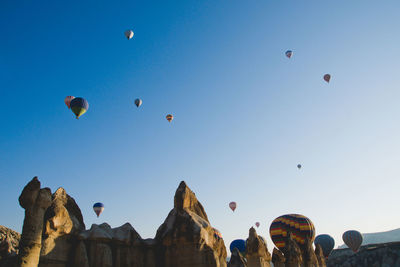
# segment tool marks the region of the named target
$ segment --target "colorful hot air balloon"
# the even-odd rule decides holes
[[[334,239],[329,235],[325,234],[317,235],[314,241],[314,244],[317,245],[319,244],[321,247],[324,255],[327,259],[334,247],[335,243]]]
[[[236,202],[230,202],[229,205],[230,209],[234,212],[236,208],[237,205]]]
[[[363,238],[360,232],[359,232],[355,230],[350,230],[343,233],[342,238],[344,242],[349,248],[353,250],[353,252],[357,252],[362,244]]]
[[[242,255],[244,256],[246,252],[246,241],[242,239],[237,239],[233,241],[232,241],[230,245],[230,252],[232,253],[235,247],[236,248],[237,248]]]
[[[67,96],[64,101],[68,108],[70,109],[70,104],[71,100],[72,100],[76,97],[72,96]]]
[[[257,228],[261,225],[259,224],[261,223],[257,222],[255,224]]]
[[[124,33],[127,39],[129,40],[134,36],[134,32],[131,30],[126,30]]]
[[[140,107],[142,104],[142,100],[140,99],[135,99],[135,101],[134,102],[137,107]]]
[[[299,163],[297,166],[298,169],[301,169],[302,167],[301,163],[300,165]]]
[[[328,84],[330,82],[331,76],[330,74],[325,74],[323,77],[323,78]]]
[[[222,235],[217,229],[213,228],[212,228],[214,232],[214,237],[217,239],[222,239]]]
[[[71,100],[70,105],[72,111],[76,116],[77,119],[82,115],[88,110],[89,106],[88,102],[83,98],[79,97],[78,97]]]
[[[285,52],[285,55],[290,59],[292,57],[293,53],[293,51],[291,50],[289,50]]]
[[[302,215],[296,214],[289,214],[287,215],[283,215],[277,218],[271,223],[270,230],[270,235],[272,240],[277,248],[281,249],[285,247],[285,238],[288,237],[288,233],[291,232],[293,238],[298,244],[303,245],[306,238],[310,238],[311,243],[314,239],[315,235],[315,229],[313,224],[310,219]]]
[[[166,120],[167,118],[168,122],[171,122],[173,119],[174,118],[173,115],[169,114],[166,116]]]
[[[104,204],[99,202],[97,204],[96,202],[93,206],[93,209],[97,216],[98,218],[99,216],[103,211],[104,209]]]

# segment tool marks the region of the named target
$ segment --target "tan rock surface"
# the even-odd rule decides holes
[[[80,209],[73,198],[69,196],[63,188],[59,188],[52,196],[52,204],[46,211],[44,220],[45,220],[41,253],[40,264],[41,267],[49,266],[50,267],[61,266],[59,267],[67,266],[71,260],[71,252],[72,254],[74,249],[73,247],[77,245],[77,236],[85,227]]]
[[[234,251],[232,251],[230,260],[227,266],[230,267],[248,267],[246,259],[242,256],[237,248],[235,248]]]
[[[226,249],[223,240],[215,236],[204,209],[201,204],[197,199],[194,193],[186,186],[185,182],[181,182],[176,192],[174,200],[174,207],[169,214],[166,220],[159,228],[156,235],[156,240],[160,246],[159,257],[164,267],[205,266],[214,267],[226,266]]]
[[[285,267],[285,261],[286,261],[284,256],[282,252],[276,248],[274,248],[273,251],[272,256],[272,260],[274,267]]]
[[[271,255],[268,251],[266,242],[265,241],[262,237],[258,236],[256,231],[252,226],[249,231],[249,236],[247,240],[246,253],[247,265],[250,267],[269,267],[271,266],[270,261],[271,263]]]
[[[17,266],[26,267],[34,267],[38,266],[42,241],[43,223],[45,211],[51,204],[52,199],[51,196],[51,192],[49,188],[40,189],[40,182],[35,176],[24,188],[19,198],[19,203],[25,210],[25,215],[19,250],[18,262]]]

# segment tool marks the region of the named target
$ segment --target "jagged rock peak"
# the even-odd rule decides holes
[[[174,199],[174,209],[178,210],[188,210],[193,212],[208,222],[208,218],[203,207],[199,201],[197,199],[194,192],[188,187],[184,181],[182,181],[176,191]]]

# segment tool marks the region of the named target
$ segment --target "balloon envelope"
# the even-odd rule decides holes
[[[235,211],[237,205],[236,202],[230,202],[229,204],[229,208],[230,207],[232,211]]]
[[[93,206],[93,209],[97,216],[98,218],[99,216],[103,211],[104,209],[104,204],[99,202],[97,204],[96,202]]]
[[[74,96],[67,96],[64,101],[68,108],[70,109],[70,104],[71,100],[75,98]]]
[[[139,107],[142,105],[142,100],[140,99],[135,99],[135,104],[138,108]]]
[[[169,114],[166,116],[166,118],[170,123],[173,119],[173,115]]]
[[[131,30],[126,30],[124,34],[125,34],[125,35],[128,40],[132,38],[134,36],[134,32]]]
[[[291,50],[289,50],[285,52],[285,55],[289,58],[291,58],[293,54],[293,51]]]
[[[255,224],[257,228],[261,225],[259,224],[261,223],[257,222]]]
[[[70,105],[72,111],[76,116],[77,119],[82,115],[89,109],[89,105],[87,101],[84,98],[78,97],[71,100]]]
[[[323,78],[328,84],[330,82],[331,76],[330,74],[325,74],[323,77]]]
[[[335,243],[334,239],[329,235],[325,234],[317,235],[314,241],[314,244],[317,245],[319,244],[321,247],[324,255],[327,259],[334,247]]]
[[[353,252],[357,252],[362,244],[363,238],[360,232],[359,232],[355,230],[350,230],[343,233],[342,238],[344,242],[349,248],[353,250]]]
[[[293,238],[298,244],[302,245],[305,243],[305,239],[309,238],[312,243],[315,236],[315,228],[311,220],[303,215],[295,214],[286,214],[288,215],[283,215],[277,218],[271,223],[270,230],[270,236],[276,247],[280,249],[285,247],[285,240],[288,236],[289,232],[291,232]]]
[[[222,239],[222,235],[216,228],[212,228],[214,232],[214,237],[218,239]]]
[[[297,167],[299,169],[301,169],[302,165],[300,164],[298,164]]]
[[[232,241],[230,245],[230,252],[232,253],[235,247],[236,248],[238,249],[240,253],[244,255],[246,251],[246,241],[242,239],[237,239],[233,241]]]

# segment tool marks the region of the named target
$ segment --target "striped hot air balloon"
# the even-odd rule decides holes
[[[65,104],[67,105],[68,109],[70,109],[70,102],[76,97],[72,96],[67,96],[64,100]]]
[[[359,249],[362,243],[363,239],[361,233],[355,230],[350,230],[343,233],[342,238],[345,244],[356,253]]]
[[[87,101],[84,98],[78,97],[71,100],[70,105],[72,111],[76,116],[77,120],[82,115],[89,109],[89,105]]]
[[[97,204],[96,202],[93,206],[93,209],[97,216],[98,218],[99,216],[103,211],[104,209],[104,204],[99,202]]]
[[[283,215],[277,218],[271,223],[270,230],[270,235],[272,240],[277,248],[281,249],[285,247],[285,240],[291,231],[293,239],[299,244],[303,246],[306,238],[310,238],[311,243],[314,239],[315,235],[315,228],[311,220],[303,215],[295,214],[286,214],[288,215]]]
[[[314,244],[316,245],[320,245],[322,249],[324,255],[327,259],[334,247],[335,243],[334,239],[329,235],[325,234],[322,234],[315,237]]]

